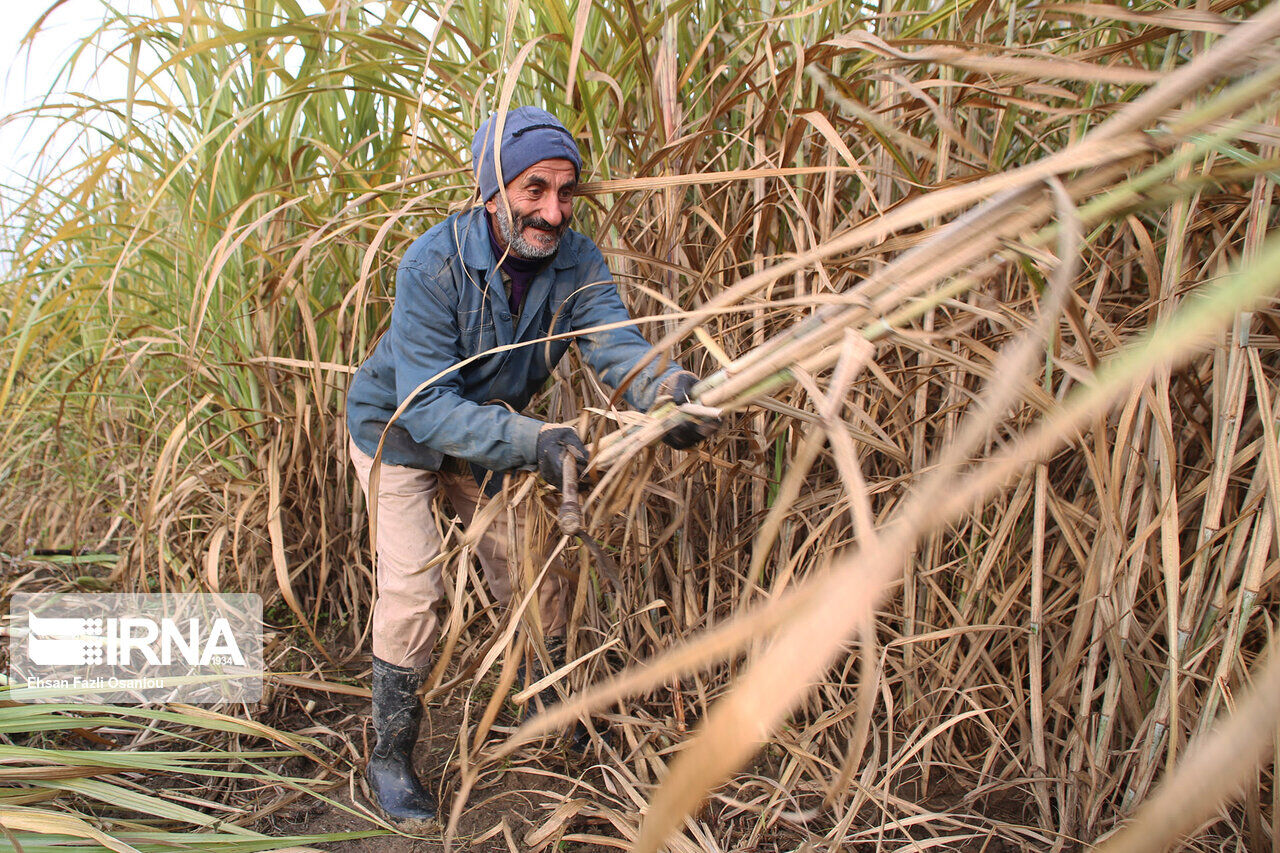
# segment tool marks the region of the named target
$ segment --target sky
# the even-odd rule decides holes
[[[104,7],[102,0],[66,0],[49,15],[32,50],[18,51],[22,39],[45,11],[53,5],[53,0],[4,0],[5,25],[0,28],[0,57],[3,64],[0,93],[0,115],[10,115],[37,103],[54,83],[78,40],[93,31],[103,21]],[[53,124],[31,126],[25,119],[0,126],[0,180],[10,183],[15,172],[19,175],[31,174],[36,163],[36,155],[50,134]],[[113,60],[93,69],[96,63],[84,62],[81,71],[73,79],[73,88],[98,97],[115,97],[124,91],[128,74],[124,63]],[[136,0],[111,0],[116,8],[138,10],[150,6]],[[54,166],[51,157],[43,166]]]
[[[100,142],[100,138],[74,127],[64,127],[53,136],[60,123],[52,117],[33,124],[28,117],[16,115],[40,103],[53,86],[59,92],[78,93],[74,98],[54,98],[64,103],[89,98],[115,101],[126,97],[129,82],[128,51],[108,57],[105,50],[122,40],[118,24],[104,45],[83,53],[69,81],[64,68],[79,43],[102,26],[109,13],[151,16],[172,14],[173,0],[0,0],[0,8],[5,16],[0,28],[0,118],[15,117],[8,121],[0,121],[0,279],[7,276],[8,264],[7,245],[10,205],[25,194],[7,191],[34,176],[44,177],[56,173],[63,154],[73,151],[69,164],[81,162],[84,156],[76,150],[86,141]],[[322,0],[300,0],[304,14],[321,14],[325,8]],[[31,46],[18,51],[25,35],[49,11]],[[155,67],[156,57],[144,50],[139,60],[142,72]],[[364,0],[362,8],[378,13],[383,6],[377,0]],[[134,118],[144,120],[150,117],[145,107],[135,107]]]
[[[37,104],[56,82],[60,91],[68,90],[66,76],[58,77],[78,42],[101,26],[110,7],[118,13],[156,15],[158,7],[172,15],[172,1],[156,0],[25,0],[0,0],[5,17],[0,33],[0,115],[5,117]],[[34,127],[24,119],[0,125],[0,183],[10,184],[15,173],[20,176],[31,174],[37,164],[47,169],[56,166],[57,156],[47,156],[38,164],[36,156],[56,125],[52,120]],[[126,94],[129,76],[126,51],[107,59],[104,48],[81,58],[69,89],[97,98],[118,99]],[[22,39],[45,12],[54,6],[29,50],[18,51]],[[326,9],[322,0],[300,0],[304,14],[320,14]],[[361,7],[376,15],[381,14],[382,2],[364,0]],[[118,29],[103,47],[112,47],[119,39]],[[70,137],[58,139],[63,151],[71,141]],[[140,63],[145,71],[149,57],[144,50]]]

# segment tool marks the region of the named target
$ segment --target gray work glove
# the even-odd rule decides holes
[[[565,456],[570,454],[576,459],[580,483],[584,480],[582,473],[586,467],[588,459],[587,451],[573,427],[562,424],[548,423],[541,427],[537,436],[536,449],[538,468],[542,478],[559,490],[563,488]]]
[[[692,420],[686,420],[668,429],[662,438],[663,442],[673,448],[683,450],[690,448],[714,434],[722,425],[721,419],[712,417],[699,417]],[[688,371],[681,371],[674,374],[664,381],[659,393],[659,399],[666,397],[677,405],[691,402],[691,391],[699,380],[696,375]]]

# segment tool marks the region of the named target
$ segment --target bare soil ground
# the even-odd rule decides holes
[[[529,849],[528,834],[552,817],[555,808],[583,782],[598,787],[603,783],[600,771],[592,758],[576,754],[559,743],[528,747],[502,768],[497,768],[474,788],[461,818],[452,849],[482,853]],[[433,853],[444,850],[443,825],[448,819],[462,771],[456,751],[458,729],[463,720],[462,699],[455,696],[447,704],[430,708],[421,733],[414,763],[420,778],[441,802],[441,824],[420,835],[395,835],[326,843],[318,846],[343,853]],[[326,796],[359,814],[309,798],[264,818],[254,829],[271,835],[314,834],[379,829],[379,824],[364,815],[375,810],[362,779],[357,775]],[[345,696],[325,696],[322,701],[340,706],[343,726],[333,728],[363,750],[372,742],[367,701]],[[560,827],[560,831],[609,836],[615,832],[606,822],[578,817]],[[562,842],[555,850],[591,853],[610,847]],[[489,739],[493,742],[511,726],[500,727]]]
[[[606,788],[599,765],[592,758],[580,756],[558,744],[529,747],[471,791],[452,850],[482,853],[508,853],[536,848],[564,853],[594,853],[628,848],[628,844],[607,821],[578,815],[531,842],[530,834],[552,821],[556,806],[583,793],[574,790],[583,783],[599,790]],[[442,803],[442,822],[447,820],[459,782],[460,766],[455,750],[458,727],[463,723],[462,699],[456,695],[446,705],[431,707],[415,756],[418,773]],[[362,831],[379,827],[373,820],[310,799],[269,817],[254,828],[271,835]],[[997,792],[976,804],[964,805],[966,790],[943,781],[919,802],[926,809],[940,813],[973,813],[974,809],[999,823],[1022,824],[1030,819],[1027,801],[1014,791]],[[436,853],[444,850],[443,824],[421,835],[394,835],[321,844],[316,846],[345,853]],[[367,703],[350,697],[336,697],[342,706],[346,737],[356,745],[370,738]],[[970,853],[1030,853],[1038,848],[1002,838],[993,831],[987,838],[966,840],[943,848]],[[372,810],[368,793],[358,777],[328,795],[331,799],[360,813]],[[804,849],[801,836],[766,839],[755,849],[765,853]],[[617,844],[587,844],[560,837],[566,835],[589,835],[617,839]],[[759,756],[754,772],[769,775],[768,759]],[[918,840],[927,843],[933,834],[921,830]],[[906,787],[898,793],[910,799],[918,799]],[[876,842],[848,849],[878,849]]]

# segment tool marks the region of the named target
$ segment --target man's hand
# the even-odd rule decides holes
[[[548,423],[540,428],[537,439],[536,448],[538,466],[542,478],[559,490],[563,488],[564,470],[564,460],[566,455],[571,455],[577,463],[577,471],[580,479],[588,460],[587,450],[572,427],[562,424]]]
[[[670,447],[682,450],[690,448],[704,440],[718,430],[723,423],[719,418],[701,417],[684,421],[670,428],[662,437],[662,441]],[[665,393],[677,406],[691,402],[691,391],[699,380],[696,375],[688,371],[681,371],[666,379],[659,394],[660,400]]]

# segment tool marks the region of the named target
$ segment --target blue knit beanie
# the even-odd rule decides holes
[[[500,147],[503,182],[508,183],[533,164],[548,159],[567,159],[573,163],[576,177],[580,175],[582,163],[577,144],[565,126],[551,114],[537,107],[523,106],[507,111]],[[493,140],[496,115],[491,115],[481,125],[474,136],[472,145],[473,165],[482,200],[487,201],[498,192],[499,184],[494,162],[495,146]]]

